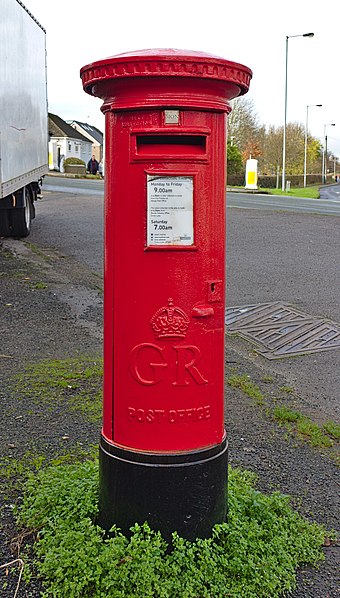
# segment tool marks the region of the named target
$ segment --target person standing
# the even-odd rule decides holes
[[[98,171],[99,164],[94,155],[93,155],[91,159],[89,161],[87,165],[87,169],[90,174],[96,175]]]

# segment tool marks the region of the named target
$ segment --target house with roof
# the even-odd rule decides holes
[[[48,115],[49,145],[49,170],[62,170],[63,160],[70,157],[75,157],[81,159],[86,165],[91,158],[92,154],[92,145],[90,140],[79,132],[69,124],[58,116],[50,113]]]
[[[103,133],[99,129],[92,125],[75,120],[67,120],[68,124],[75,129],[81,134],[91,141],[92,145],[92,155],[94,155],[98,162],[101,162],[103,155]]]

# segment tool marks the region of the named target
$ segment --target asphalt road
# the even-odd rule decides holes
[[[335,185],[321,188],[320,199],[301,198],[288,196],[280,196],[268,195],[257,193],[249,193],[229,191],[227,195],[227,202],[229,207],[252,209],[273,209],[283,211],[290,211],[308,213],[313,213],[340,216],[340,185]],[[95,195],[102,196],[104,191],[104,181],[100,180],[80,179],[74,179],[55,176],[46,176],[44,183],[44,190],[49,191],[71,193],[81,193],[87,195]]]
[[[340,183],[333,185],[328,185],[320,188],[320,199],[325,199],[333,201],[340,202]]]
[[[68,193],[72,192],[77,194],[81,193],[85,195],[98,195],[103,196],[104,190],[104,181],[95,179],[82,179],[68,178],[56,175],[48,175],[44,178],[43,185],[43,190],[46,191],[64,192]]]
[[[340,196],[331,199],[327,198],[323,199],[300,198],[287,196],[262,195],[259,193],[252,195],[244,193],[237,193],[229,192],[227,195],[227,202],[229,207],[259,210],[260,209],[300,213],[321,214],[335,216],[340,216]]]
[[[259,201],[256,209],[243,209],[237,193],[237,208],[233,206],[233,194],[229,192],[227,215],[227,303],[229,307],[277,301],[287,302],[308,314],[327,318],[340,323],[340,295],[339,291],[340,253],[340,220],[337,216],[303,211],[276,211],[268,202],[264,210],[258,196],[250,196],[250,201]],[[78,264],[101,275],[103,270],[103,183],[99,181],[87,181],[87,189],[93,190],[91,194],[79,194],[77,185],[84,181],[73,181],[67,193],[49,191],[46,183],[43,199],[37,203],[37,216],[29,242],[40,247],[55,249],[67,257],[74,260],[74,269]],[[339,416],[340,382],[340,350],[332,350],[327,352],[266,362],[266,366],[286,376],[289,383],[301,394],[306,397],[306,410],[315,417],[333,419]],[[251,344],[241,344],[238,350],[251,353]],[[340,202],[328,200],[335,205],[340,216]],[[260,367],[265,358],[254,357]]]
[[[36,208],[37,216],[33,223],[31,234],[29,238],[29,242],[60,250],[64,254],[77,260],[99,274],[103,271],[103,195],[102,187],[100,193],[79,194],[75,189],[69,189],[67,193],[59,192],[43,191],[43,199],[38,201]]]

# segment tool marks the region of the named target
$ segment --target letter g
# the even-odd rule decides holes
[[[164,360],[163,352],[164,348],[162,348],[157,345],[149,343],[141,343],[133,348],[129,357],[129,368],[132,376],[138,384],[149,385],[154,385],[158,383],[162,380],[162,369],[166,368],[168,364]]]

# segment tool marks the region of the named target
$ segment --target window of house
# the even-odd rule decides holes
[[[71,151],[72,147],[70,141],[68,144],[68,150]]]
[[[75,145],[75,151],[78,152],[79,152],[79,146],[77,145]]]

